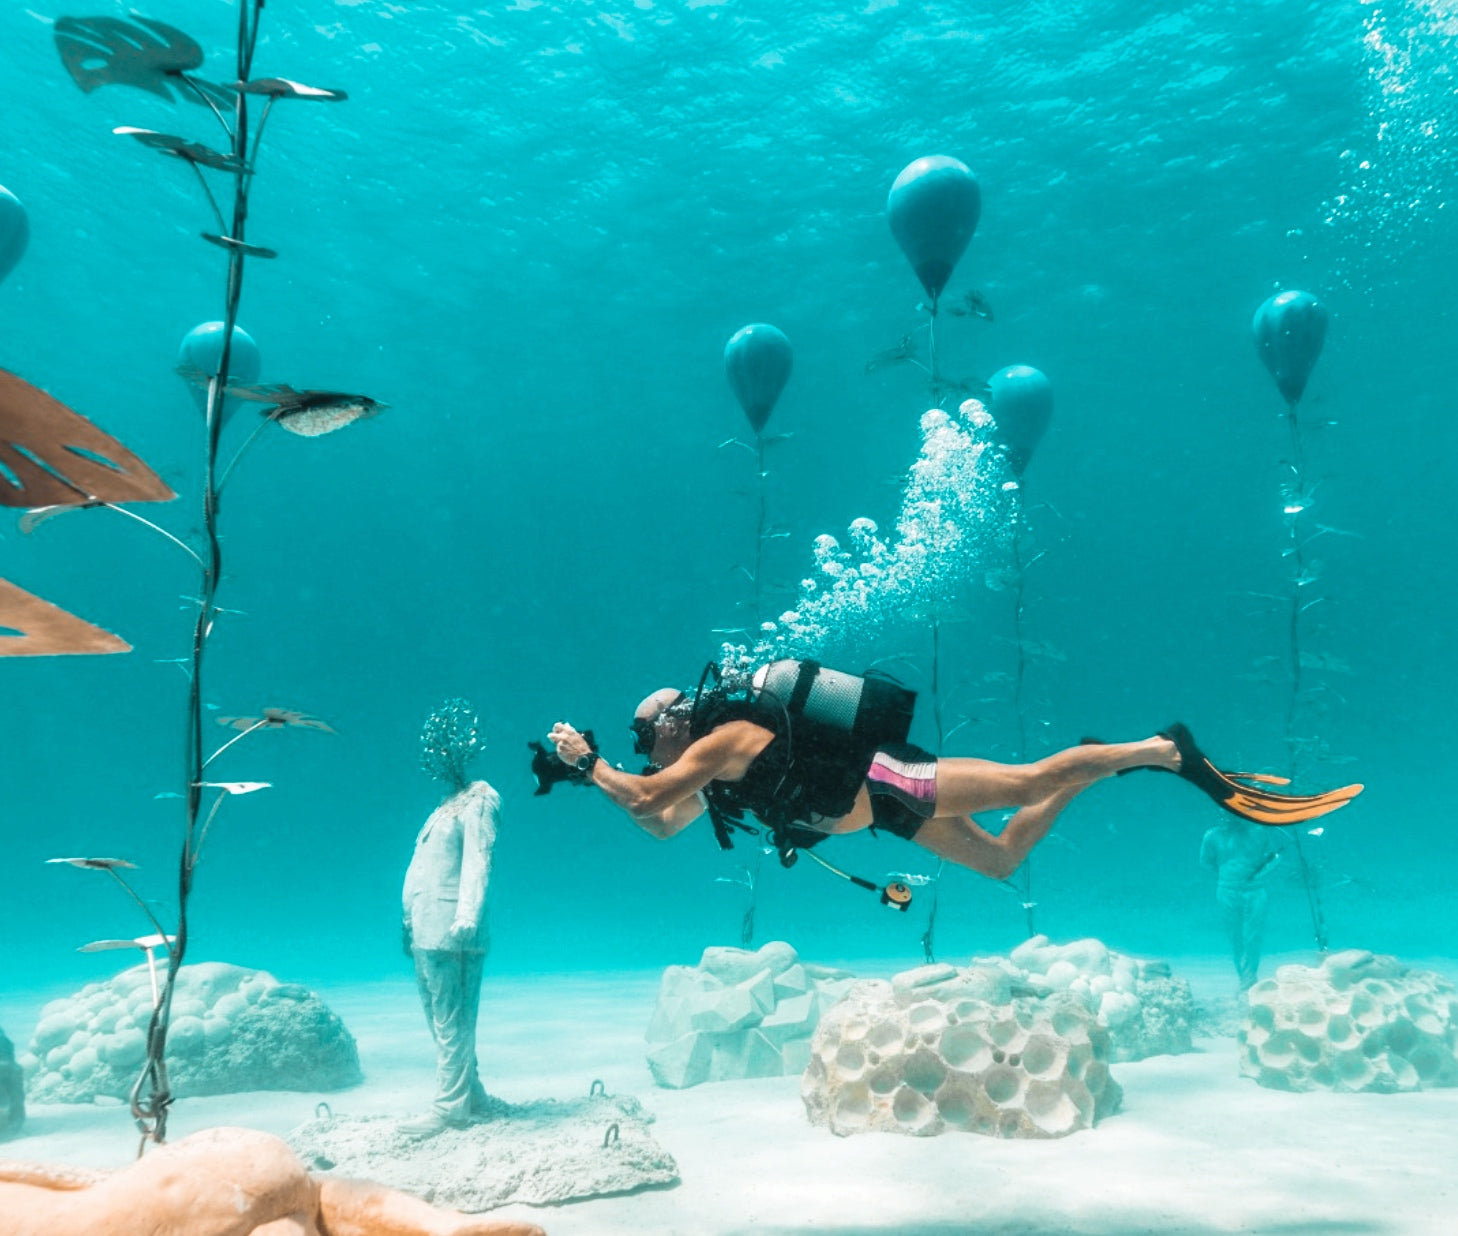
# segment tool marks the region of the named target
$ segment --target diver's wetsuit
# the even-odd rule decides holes
[[[907,742],[882,742],[871,747],[848,740],[831,740],[808,724],[797,727],[786,711],[751,702],[722,700],[705,707],[694,728],[699,736],[733,720],[745,720],[774,732],[773,740],[752,760],[740,781],[713,781],[703,790],[721,847],[729,848],[729,826],[744,827],[743,816],[750,813],[764,822],[779,849],[809,848],[828,835],[815,826],[850,814],[863,783],[871,796],[873,830],[889,832],[909,840],[936,811],[936,755]]]

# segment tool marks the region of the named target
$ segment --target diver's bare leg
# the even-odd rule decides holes
[[[1013,816],[999,835],[991,834],[967,817],[940,815],[926,821],[915,834],[915,841],[939,857],[995,879],[1006,879],[1019,867],[1033,847],[1049,832],[1062,809],[1091,781],[1070,786],[1039,802],[1022,807]]]
[[[956,817],[993,809],[1039,805],[1071,788],[1076,790],[1129,768],[1155,766],[1177,771],[1180,760],[1174,742],[1161,736],[1138,742],[1078,745],[1028,764],[1003,764],[980,759],[947,757],[937,760],[937,816]]]

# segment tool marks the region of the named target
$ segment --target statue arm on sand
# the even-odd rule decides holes
[[[253,1130],[222,1128],[206,1130],[160,1148],[109,1175],[65,1167],[0,1161],[0,1208],[5,1236],[192,1236],[546,1236],[537,1225],[467,1215],[437,1208],[407,1194],[368,1183],[312,1177],[284,1141]]]

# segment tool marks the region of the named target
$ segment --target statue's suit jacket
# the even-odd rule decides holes
[[[486,951],[489,941],[485,907],[492,852],[500,813],[500,797],[488,783],[478,780],[437,806],[419,833],[403,887],[403,909],[413,948],[431,950],[445,949],[447,933],[455,923],[471,928],[475,935],[474,949]]]

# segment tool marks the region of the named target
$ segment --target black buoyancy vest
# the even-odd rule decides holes
[[[755,831],[743,819],[749,813],[763,821],[784,865],[793,863],[795,850],[816,844],[827,835],[810,826],[819,821],[840,819],[851,811],[876,749],[907,739],[917,694],[875,671],[859,677],[824,668],[815,661],[780,660],[760,668],[744,697],[733,698],[717,687],[697,694],[690,730],[695,738],[733,720],[746,720],[770,730],[775,737],[752,762],[740,782],[711,782],[703,791],[719,846],[732,849],[731,828]]]

